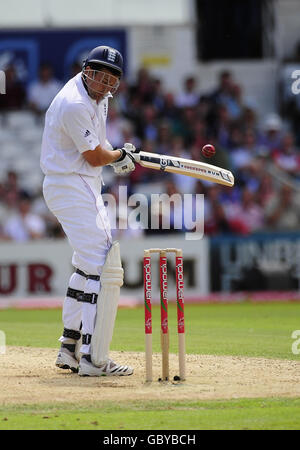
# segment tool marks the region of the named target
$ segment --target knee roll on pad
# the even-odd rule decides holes
[[[99,294],[93,293],[86,293],[82,291],[74,289],[73,289],[69,287],[67,291],[67,297],[73,298],[80,302],[85,302],[93,304],[97,303],[98,295]]]
[[[76,300],[78,300],[79,297],[85,293],[81,290],[74,289],[70,287],[68,287],[67,292],[67,297],[72,298]]]

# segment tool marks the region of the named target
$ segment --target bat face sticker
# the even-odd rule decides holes
[[[161,170],[164,170],[167,166],[172,167],[180,167],[180,163],[177,161],[173,159],[160,158],[160,166]]]
[[[161,170],[163,170],[167,167],[168,163],[167,159],[161,158],[160,159],[160,164]]]

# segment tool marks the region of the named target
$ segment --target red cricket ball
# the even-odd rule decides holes
[[[214,146],[211,144],[206,144],[202,149],[202,153],[205,157],[209,158],[215,155],[216,151]]]

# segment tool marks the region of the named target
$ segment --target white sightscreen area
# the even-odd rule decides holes
[[[93,0],[89,0],[87,4],[80,0],[28,0],[24,1],[18,0],[11,0],[8,2],[1,2],[0,27],[43,27],[47,26],[62,27],[74,26],[78,27],[93,26],[116,26],[157,24],[176,25],[186,24],[192,20],[194,0]]]

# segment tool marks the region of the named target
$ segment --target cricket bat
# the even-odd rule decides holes
[[[160,170],[164,172],[168,172],[192,177],[212,182],[231,187],[234,186],[234,177],[231,171],[206,163],[198,161],[166,155],[162,155],[154,153],[140,151],[136,153],[132,153],[137,163],[144,167],[156,170]]]

